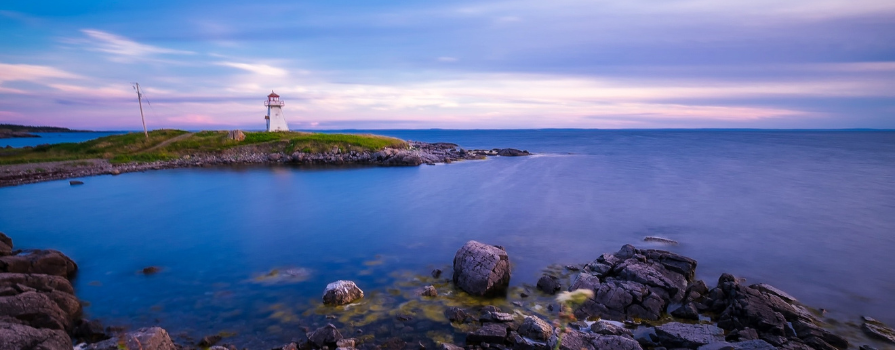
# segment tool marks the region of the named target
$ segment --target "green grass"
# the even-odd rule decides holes
[[[344,152],[378,151],[386,147],[403,148],[407,146],[405,142],[396,138],[374,135],[330,134],[295,132],[245,132],[246,139],[238,142],[227,137],[227,131],[205,131],[194,133],[177,140],[172,139],[187,134],[187,131],[166,129],[150,131],[148,140],[142,133],[133,133],[108,136],[81,143],[66,143],[40,146],[28,149],[21,148],[7,149],[0,149],[0,165],[11,164],[90,159],[107,159],[114,163],[147,162],[175,159],[185,154],[208,153],[218,153],[238,146],[253,145],[260,147],[259,151],[291,153],[297,151],[312,153],[328,152],[336,148]]]

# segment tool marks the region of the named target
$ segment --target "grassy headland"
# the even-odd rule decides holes
[[[244,132],[246,139],[239,141],[229,139],[227,131],[205,131],[194,133],[181,130],[165,129],[150,131],[148,140],[142,133],[132,133],[108,136],[80,143],[66,143],[40,146],[29,148],[0,149],[0,165],[12,164],[90,159],[107,159],[114,163],[145,162],[174,159],[189,154],[222,152],[234,148],[249,145],[253,145],[269,152],[284,152],[288,154],[297,151],[309,153],[319,153],[328,152],[336,148],[343,152],[356,151],[377,151],[387,147],[402,148],[408,146],[403,140],[376,135],[328,134],[297,132]]]
[[[10,124],[0,124],[0,131],[17,132],[37,132],[39,133],[43,132],[47,133],[64,132],[88,132],[83,130],[74,130],[67,128],[60,127],[42,126],[33,126]]]

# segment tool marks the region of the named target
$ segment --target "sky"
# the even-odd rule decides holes
[[[136,130],[142,128],[133,82],[139,82],[148,101],[144,106],[148,128],[213,129],[263,129],[266,95],[275,90],[285,102],[284,113],[291,129],[378,129],[669,128],[895,128],[895,0],[756,0],[740,1],[690,0],[413,1],[405,0],[254,2],[157,0],[153,1],[11,1],[0,3],[0,123],[59,126],[98,130]]]

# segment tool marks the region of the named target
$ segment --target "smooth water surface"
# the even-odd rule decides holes
[[[532,157],[498,158],[433,166],[382,168],[225,167],[170,170],[85,178],[86,185],[73,187],[62,181],[0,189],[0,229],[12,237],[17,247],[52,248],[65,252],[81,265],[75,288],[79,297],[91,303],[85,312],[110,324],[160,325],[198,337],[228,329],[238,333],[242,343],[271,345],[291,339],[316,305],[327,282],[351,278],[370,294],[428,274],[434,268],[448,269],[456,250],[469,239],[506,246],[513,264],[512,285],[534,284],[547,265],[588,262],[627,243],[668,249],[698,259],[698,277],[713,285],[722,271],[775,285],[807,303],[848,320],[866,314],[895,325],[895,257],[895,132],[843,131],[603,131],[588,130],[428,131],[377,131],[405,139],[454,142],[468,148],[516,147],[538,153]],[[301,277],[287,283],[264,283],[263,274],[287,269],[300,272]],[[682,242],[670,247],[642,243],[645,235],[658,235]],[[146,277],[137,271],[149,265],[162,266],[162,273]]]
[[[10,138],[0,139],[0,147],[5,147],[10,146],[16,148],[28,146],[35,146],[43,144],[72,143],[77,143],[112,135],[122,134],[126,132],[66,132],[62,133],[30,133],[41,137],[35,138]]]

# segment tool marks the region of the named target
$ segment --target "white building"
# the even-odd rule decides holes
[[[267,125],[267,132],[284,131],[289,131],[281,108],[284,106],[284,102],[280,100],[278,95],[272,91],[272,93],[268,96],[268,100],[264,103],[268,108],[268,112],[265,117]]]

